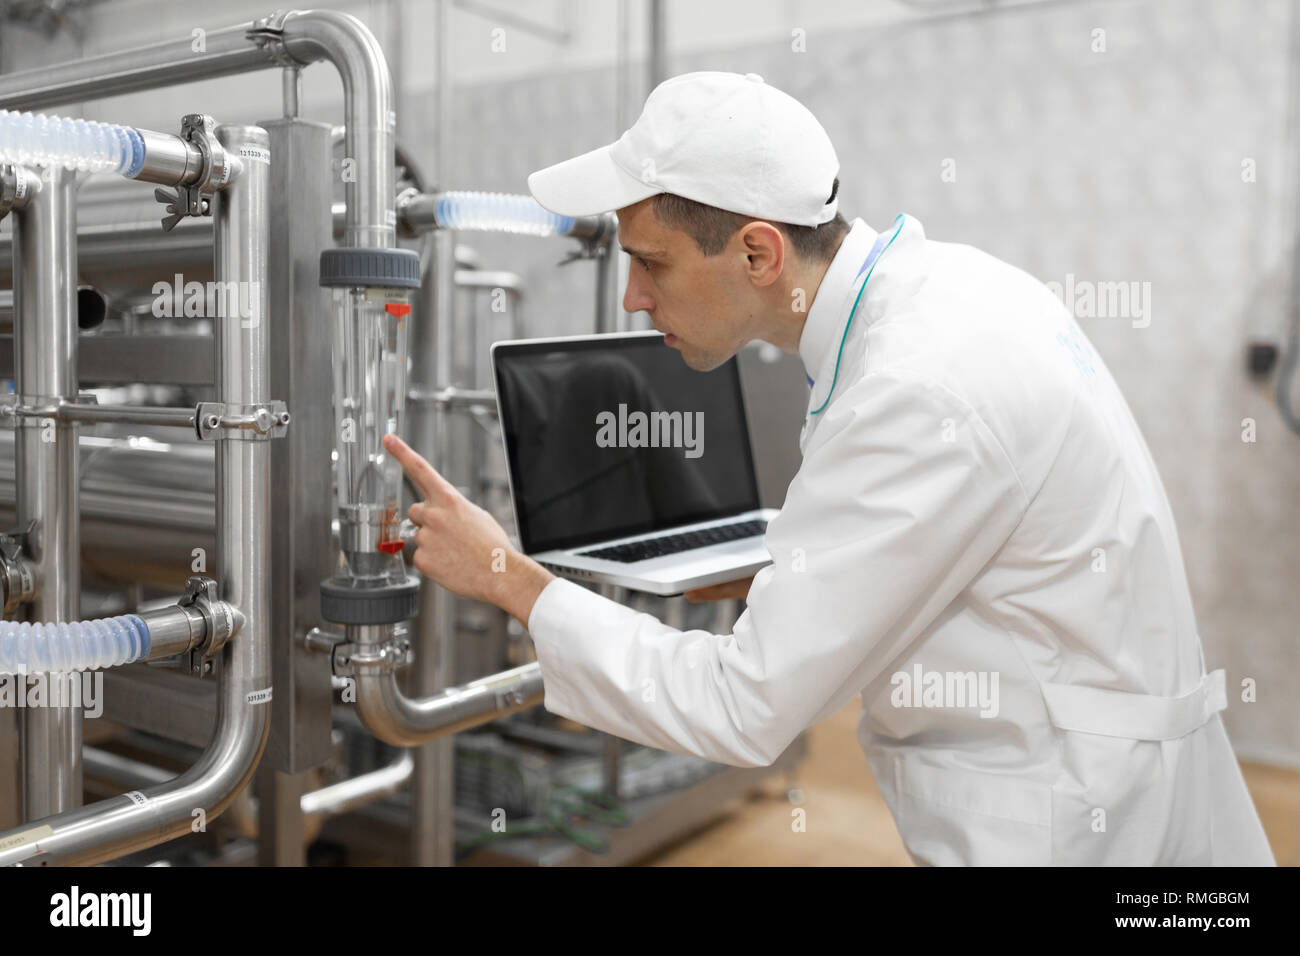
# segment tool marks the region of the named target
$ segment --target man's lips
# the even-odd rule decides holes
[[[669,346],[673,346],[677,340],[676,336],[670,333],[665,333],[665,345]]]

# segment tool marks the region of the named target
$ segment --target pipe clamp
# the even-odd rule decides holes
[[[202,159],[202,165],[196,181],[189,185],[178,185],[172,190],[160,187],[154,190],[155,199],[166,206],[167,215],[162,219],[163,231],[170,232],[182,218],[211,215],[210,195],[228,184],[235,167],[215,134],[217,124],[214,118],[205,114],[188,114],[182,118],[180,137],[197,147]]]
[[[203,402],[196,405],[195,426],[197,437],[202,440],[232,440],[253,441],[284,437],[291,418],[284,401],[276,400],[264,403],[249,405],[229,405],[218,402]]]
[[[381,645],[359,644],[341,640],[332,647],[331,664],[335,676],[355,677],[361,672],[392,672],[410,664],[413,659],[413,652],[409,641],[403,638],[396,638]]]

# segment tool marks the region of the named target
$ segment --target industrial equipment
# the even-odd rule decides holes
[[[477,268],[451,238],[478,229],[577,243],[570,258],[594,263],[592,324],[574,331],[615,329],[614,217],[553,217],[527,197],[430,188],[396,146],[393,86],[380,44],[361,21],[336,11],[283,12],[207,34],[203,52],[183,39],[0,77],[0,290],[1,374],[14,388],[1,410],[0,478],[1,681],[45,680],[71,697],[87,675],[102,683],[102,718],[77,705],[0,708],[0,864],[41,865],[155,861],[290,864],[377,852],[404,862],[451,864],[459,852],[539,863],[630,861],[713,815],[726,800],[799,759],[798,744],[772,769],[741,771],[637,747],[550,719],[526,639],[502,612],[442,593],[407,567],[401,524],[410,497],[379,439],[394,430],[497,514],[507,514],[499,431],[487,381],[457,372],[452,344],[467,341],[484,358],[490,341],[475,313],[484,293],[505,293],[513,337],[523,333],[519,276]],[[197,102],[172,133],[55,117],[52,110],[66,104],[272,68],[283,72],[284,115],[250,125],[225,125],[218,104]],[[297,116],[302,67],[328,62],[343,80],[345,107],[338,128]],[[508,805],[518,824],[494,831],[494,810]],[[351,163],[352,176],[335,176],[336,146]]]

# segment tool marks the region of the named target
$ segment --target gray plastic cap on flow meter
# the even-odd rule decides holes
[[[319,264],[319,282],[321,286],[330,287],[349,286],[418,288],[420,284],[420,257],[414,250],[391,248],[359,248],[345,247],[322,250]]]
[[[377,587],[357,587],[327,579],[320,584],[320,615],[326,620],[334,623],[368,625],[395,623],[415,617],[419,608],[420,578],[408,574],[406,582],[399,584],[387,584]]]

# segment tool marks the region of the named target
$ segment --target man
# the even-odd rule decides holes
[[[1107,369],[1060,301],[1035,279],[972,248],[927,240],[919,223],[904,214],[882,232],[837,215],[838,159],[824,130],[801,104],[752,75],[697,73],[670,79],[651,93],[637,122],[618,142],[532,174],[529,185],[541,205],[567,216],[617,209],[621,243],[633,259],[623,307],[647,312],[692,369],[713,369],[756,337],[802,357],[811,388],[799,470],[765,539],[774,562],[755,577],[732,635],[679,631],[550,574],[512,548],[502,529],[393,437],[389,445],[429,499],[414,506],[418,569],[454,591],[502,606],[530,630],[543,673],[546,709],[634,741],[737,765],[766,766],[804,729],[861,694],[860,742],[913,860],[931,864],[1274,864],[1219,715],[1227,700],[1223,671],[1207,675],[1173,518],[1146,444]],[[490,571],[495,548],[508,554],[505,574]]]

